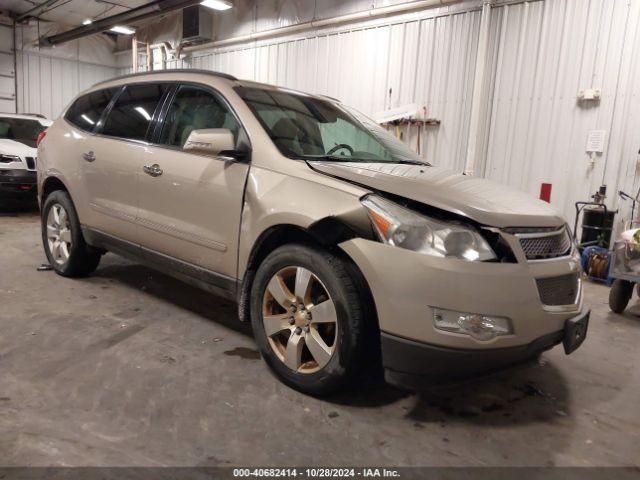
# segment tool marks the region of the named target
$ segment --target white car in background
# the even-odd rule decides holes
[[[34,114],[8,114],[0,113],[0,191],[18,191],[29,192],[36,188],[37,144],[39,137],[53,122],[40,115]]]

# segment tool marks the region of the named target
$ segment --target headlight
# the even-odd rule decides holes
[[[20,162],[20,157],[13,155],[4,154],[0,154],[0,162],[5,163]]]
[[[483,237],[471,227],[437,220],[424,216],[376,195],[370,195],[362,200],[374,227],[381,240],[387,244],[421,253],[438,257],[456,258],[468,261],[483,261],[497,259],[496,255]]]

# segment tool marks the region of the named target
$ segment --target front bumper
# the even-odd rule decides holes
[[[14,191],[30,191],[36,188],[37,181],[37,172],[24,169],[0,169],[0,189]]]
[[[563,342],[567,354],[571,353],[581,346],[586,336],[590,311],[588,311],[567,321],[563,330],[545,335],[528,344],[515,347],[479,350],[449,348],[421,343],[382,333],[381,344],[386,382],[400,387],[416,390],[440,383],[466,379],[472,376],[485,375],[528,360]]]
[[[402,345],[410,350],[417,345],[427,346],[429,353],[416,356],[408,352],[408,362],[422,368],[423,364],[459,364],[468,372],[473,373],[476,360],[482,370],[524,359],[562,341],[566,322],[582,313],[582,293],[579,285],[572,304],[559,306],[548,306],[543,304],[537,280],[580,274],[579,258],[573,256],[550,261],[509,263],[471,262],[433,257],[357,237],[339,245],[358,266],[370,287],[378,316],[378,323],[383,336],[383,362],[400,372],[404,367],[404,361],[398,366],[388,360]],[[436,329],[433,322],[435,308],[446,310],[509,318],[514,332],[485,341],[477,340],[468,335]],[[446,372],[455,377],[453,370],[447,365]]]

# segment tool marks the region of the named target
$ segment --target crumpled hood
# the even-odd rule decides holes
[[[320,162],[313,161],[308,163],[314,170],[384,192],[400,196],[467,217],[485,225],[497,227],[544,227],[561,226],[566,222],[556,209],[549,204],[517,190],[489,180],[465,176],[440,167],[386,163]]]
[[[37,149],[28,146],[22,143],[9,139],[0,139],[0,153],[10,155],[16,155],[22,158],[26,156],[35,157],[37,156]]]

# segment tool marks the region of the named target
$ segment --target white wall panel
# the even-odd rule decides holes
[[[550,0],[502,6],[492,11],[492,51],[496,53],[492,60],[492,90],[489,98],[490,114],[485,132],[488,139],[484,175],[537,195],[542,182],[553,183],[552,203],[572,219],[576,200],[586,200],[603,183],[608,185],[610,207],[617,206],[616,191],[624,185],[635,186],[635,167],[630,173],[630,165],[635,166],[640,142],[640,123],[632,105],[640,80],[637,63],[640,4],[638,0]],[[592,166],[585,151],[588,132],[596,129],[606,130],[608,139],[605,153],[597,156]],[[602,88],[602,100],[594,102],[577,101],[577,93],[582,88]]]
[[[0,112],[15,113],[16,106],[15,101],[15,76],[14,53],[14,36],[13,27],[8,25],[0,24]]]
[[[608,139],[607,153],[604,182],[610,185],[615,184],[617,190],[622,189],[634,195],[639,192],[640,184],[640,61],[638,53],[640,49],[640,2],[636,2],[630,6],[627,25],[625,27],[625,37],[620,66],[620,71],[615,104],[612,121],[611,134]],[[616,198],[617,202],[612,205],[621,210],[618,220],[629,218],[631,204],[622,202]]]
[[[37,40],[40,30],[35,26],[21,26],[16,29],[17,45],[16,59],[17,95],[17,107],[19,113],[40,113],[54,120],[68,103],[81,91],[96,83],[116,76],[118,71],[116,57],[112,52],[115,45],[113,41],[102,35],[94,35],[60,45],[53,48],[39,48]],[[54,24],[48,28],[57,28]]]
[[[18,51],[17,58],[18,92],[18,112],[39,113],[51,119],[56,118],[70,101],[81,91],[99,82],[116,76],[118,70],[114,67],[106,66],[62,58],[53,57],[30,51]]]

